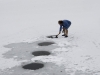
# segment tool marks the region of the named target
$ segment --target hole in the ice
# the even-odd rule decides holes
[[[44,67],[44,64],[40,63],[29,63],[31,64],[24,65],[22,68],[30,70],[36,70]]]
[[[46,51],[36,51],[31,53],[35,56],[47,55],[50,55],[50,52]]]
[[[47,46],[55,43],[53,42],[42,42],[37,45],[42,46]]]

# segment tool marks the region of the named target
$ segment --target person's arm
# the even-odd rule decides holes
[[[57,36],[61,33],[62,29],[62,26],[60,24],[59,34]]]
[[[63,29],[62,32],[63,34],[64,32],[64,28],[61,29]]]

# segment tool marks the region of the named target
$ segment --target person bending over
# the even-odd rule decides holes
[[[61,36],[69,37],[68,36],[68,28],[70,27],[71,23],[71,21],[67,20],[59,20],[58,23],[60,25],[59,34],[56,35],[57,38],[58,36],[61,32],[61,31],[65,33]]]

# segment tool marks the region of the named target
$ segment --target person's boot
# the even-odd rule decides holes
[[[65,35],[65,38],[69,36]]]
[[[65,34],[61,35],[64,36],[65,36]]]

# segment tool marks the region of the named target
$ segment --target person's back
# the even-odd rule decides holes
[[[63,21],[63,25],[67,30],[71,24],[72,23],[68,20],[62,20]]]

